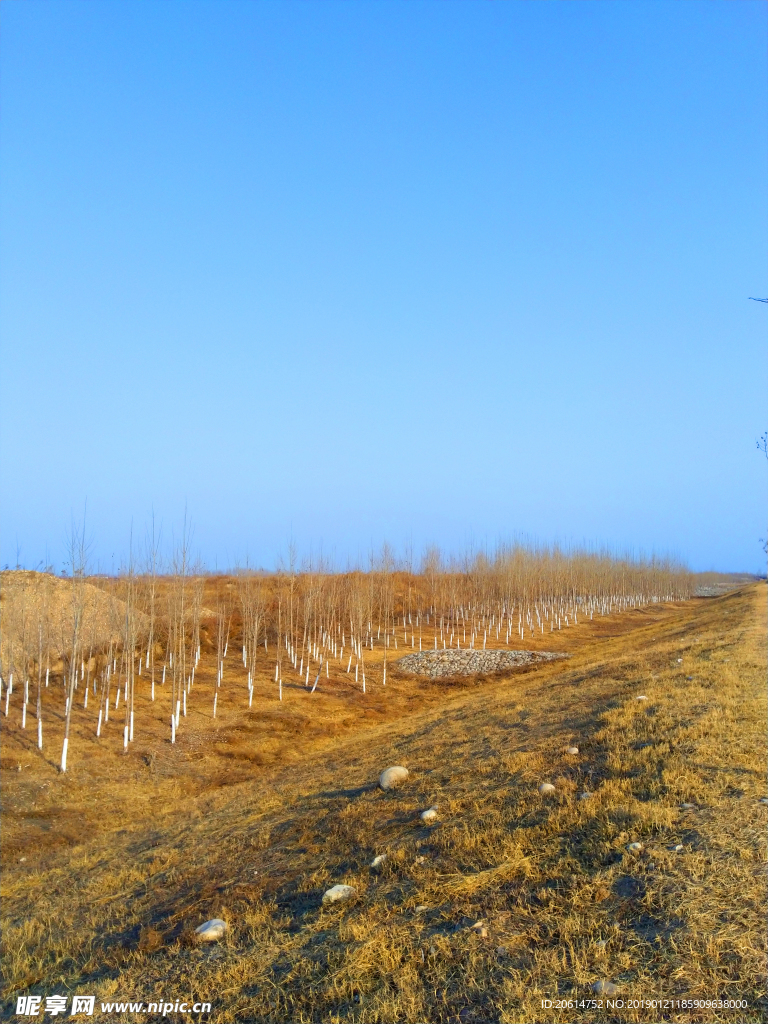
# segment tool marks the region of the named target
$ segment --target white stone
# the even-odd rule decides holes
[[[550,795],[555,793],[555,786],[550,783],[541,783],[538,788],[538,792],[542,795]]]
[[[329,903],[347,899],[351,897],[355,892],[355,887],[344,884],[336,884],[325,892],[322,899],[324,903]]]
[[[669,847],[670,851],[675,852],[680,852],[684,849],[682,844],[677,844]]]
[[[643,850],[643,845],[639,842],[633,842],[627,845],[627,850],[632,853],[638,853]]]
[[[382,865],[387,858],[387,854],[381,854],[376,856],[371,863],[371,868],[376,868]]]
[[[586,791],[581,793],[579,799],[581,800],[585,800],[589,799],[594,795],[590,792],[586,792]]]
[[[768,797],[763,797],[762,799],[761,797],[759,802],[763,804],[768,805]]]
[[[379,778],[379,785],[383,791],[395,788],[407,779],[409,774],[408,769],[401,766],[392,766],[383,771]]]
[[[640,701],[644,701],[648,700],[648,697],[644,695],[640,695],[636,697],[636,700]]]
[[[195,933],[200,941],[217,941],[223,937],[227,929],[227,923],[220,919],[211,919],[195,929]]]
[[[423,822],[428,823],[435,821],[438,817],[438,809],[436,804],[420,814],[420,817]]]
[[[692,803],[681,803],[680,808],[684,810],[688,810],[695,809],[696,805]]]
[[[612,996],[617,994],[619,990],[619,986],[610,981],[604,980],[599,980],[592,985],[592,991],[598,994],[602,994],[608,996]]]
[[[576,746],[572,746],[568,747],[566,752],[570,755],[577,755],[579,752],[579,748]]]

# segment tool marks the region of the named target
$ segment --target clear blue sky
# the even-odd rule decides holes
[[[768,295],[768,116],[766,4],[756,2],[476,3],[3,2],[0,17],[0,562],[60,564],[69,523],[87,507],[94,562],[109,570],[127,554],[129,531],[141,538],[152,509],[168,542],[189,509],[195,548],[212,568],[244,559],[270,567],[292,535],[301,552],[324,550],[342,564],[386,540],[400,551],[434,541],[453,551],[517,536],[676,553],[696,569],[760,571],[766,524],[768,466],[754,445],[768,425],[768,307],[746,298]]]

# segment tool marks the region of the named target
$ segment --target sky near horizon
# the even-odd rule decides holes
[[[187,514],[194,550],[211,570],[245,562],[272,568],[293,539],[301,556],[322,551],[340,567],[387,542],[399,553],[434,543],[454,553],[517,538],[680,556],[695,570],[764,572],[768,467],[755,442],[768,427],[768,306],[747,297],[768,297],[768,41],[766,5],[758,2],[475,3],[22,2],[4,0],[0,19],[0,564],[61,567],[71,524],[86,516],[93,568],[113,571],[142,540],[152,514],[169,551]]]

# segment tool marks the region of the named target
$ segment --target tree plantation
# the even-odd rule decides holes
[[[151,543],[141,566],[132,558],[117,576],[89,575],[83,541],[75,537],[66,575],[8,570],[2,574],[2,644],[0,648],[0,702],[4,719],[30,731],[37,748],[67,771],[72,721],[103,738],[117,734],[125,751],[151,719],[164,722],[166,741],[176,744],[192,708],[214,720],[224,706],[246,715],[258,713],[263,701],[323,701],[324,691],[364,695],[385,685],[402,656],[425,651],[544,651],[555,635],[600,617],[689,598],[693,586],[686,568],[668,560],[643,561],[600,553],[517,546],[499,548],[494,554],[445,560],[437,549],[427,550],[419,568],[397,563],[387,546],[363,568],[340,572],[321,562],[298,565],[292,548],[285,566],[272,574],[241,567],[225,575],[210,575],[191,562],[187,544],[180,544],[169,564],[161,566],[156,543]]]

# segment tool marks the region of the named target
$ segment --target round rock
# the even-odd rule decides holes
[[[408,770],[402,766],[392,766],[383,771],[379,778],[379,785],[383,791],[389,790],[397,787],[407,779],[409,774]]]
[[[587,791],[580,793],[579,799],[581,800],[585,800],[589,799],[594,795],[590,792],[585,792]]]
[[[539,793],[546,796],[554,794],[556,790],[554,785],[550,783],[543,783],[539,785],[538,790]]]
[[[570,755],[577,755],[579,752],[579,748],[576,746],[572,746],[568,747],[566,752]]]
[[[385,861],[387,856],[386,854],[382,854],[376,856],[371,863],[371,868],[377,868],[381,866]]]
[[[645,701],[649,698],[645,695],[640,695],[636,697],[636,700],[641,701]]]
[[[619,990],[619,986],[608,980],[598,980],[592,986],[592,991],[598,994],[602,994],[608,996],[612,996],[617,994]]]
[[[223,937],[227,929],[227,923],[220,919],[211,919],[195,929],[195,933],[200,941],[217,941]]]
[[[322,899],[324,903],[332,903],[350,898],[355,892],[355,887],[344,884],[336,884],[325,892]]]
[[[437,804],[424,811],[420,815],[421,820],[425,823],[430,823],[438,819],[438,811]]]
[[[627,847],[628,852],[635,854],[641,852],[644,846],[639,842],[631,842]]]

